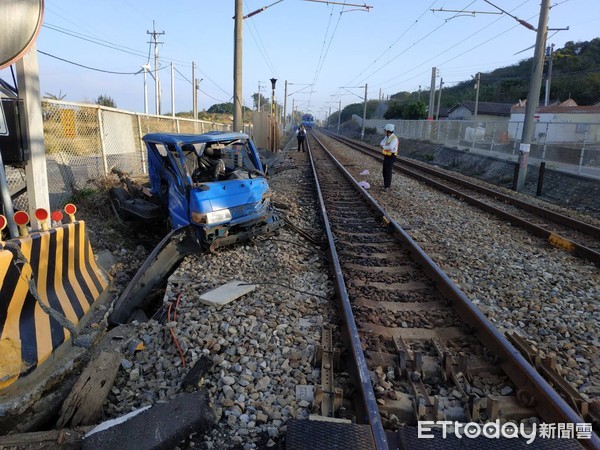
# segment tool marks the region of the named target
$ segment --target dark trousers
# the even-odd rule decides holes
[[[383,167],[382,171],[383,175],[384,183],[384,188],[388,188],[391,187],[393,168],[394,163],[396,159],[396,155],[391,155],[389,156],[384,156]]]
[[[305,139],[304,137],[299,137],[298,140],[298,151],[302,151],[304,152],[306,148]]]

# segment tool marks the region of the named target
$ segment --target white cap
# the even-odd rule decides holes
[[[393,132],[394,130],[394,125],[392,124],[386,124],[384,127],[384,131],[388,131]]]

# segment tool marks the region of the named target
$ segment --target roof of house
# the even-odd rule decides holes
[[[558,113],[581,114],[596,114],[600,113],[600,104],[589,106],[578,106],[574,100],[570,99],[564,102],[545,106],[538,106],[535,111],[537,113]],[[511,113],[524,113],[526,108],[525,103],[520,105],[514,105],[511,109]]]
[[[510,116],[512,104],[508,103],[488,102],[478,102],[478,114],[492,115],[503,116]],[[455,110],[462,106],[467,109],[474,114],[475,108],[475,101],[464,101],[451,108],[448,112],[451,113]]]

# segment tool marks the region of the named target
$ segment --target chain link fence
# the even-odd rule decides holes
[[[114,166],[134,176],[144,176],[147,172],[146,151],[141,138],[148,133],[175,133],[198,134],[210,131],[231,131],[230,125],[213,122],[165,116],[147,115],[94,105],[43,99],[42,104],[48,185],[51,209],[57,209],[67,203],[75,190],[84,188],[91,181],[107,176]],[[15,197],[13,201],[16,209],[28,210],[25,169],[6,166],[8,187]]]
[[[405,121],[383,120],[366,120],[366,126],[376,128],[379,132],[386,123],[395,123],[396,133],[400,138],[426,141],[465,151],[480,153],[502,159],[516,159],[519,153],[519,147],[523,130],[523,122],[430,121],[420,120]],[[536,122],[529,157],[530,164],[545,162],[547,166],[568,172],[600,177],[600,123],[546,122]]]

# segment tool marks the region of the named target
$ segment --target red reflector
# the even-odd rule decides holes
[[[44,221],[47,220],[48,216],[48,211],[43,208],[40,208],[36,209],[34,214],[36,219],[40,221]]]
[[[13,218],[15,222],[18,226],[22,226],[27,224],[29,221],[29,215],[24,211],[17,211],[13,216]]]
[[[4,229],[6,227],[7,223],[7,222],[6,218],[2,215],[0,215],[0,230]]]
[[[76,206],[73,204],[66,204],[64,208],[65,212],[70,215],[75,214],[77,210]]]
[[[52,212],[51,217],[52,220],[56,222],[60,222],[62,220],[63,216],[62,212],[58,210]]]

